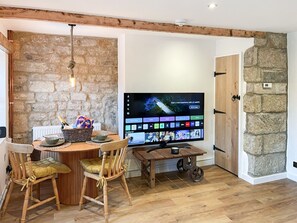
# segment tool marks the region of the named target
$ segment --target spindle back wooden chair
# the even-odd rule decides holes
[[[104,143],[100,146],[100,150],[103,154],[102,158],[100,157],[92,159],[85,159],[80,161],[82,166],[84,169],[84,178],[79,207],[81,211],[84,199],[91,201],[104,206],[104,214],[105,222],[108,223],[108,197],[107,182],[114,180],[121,177],[121,184],[128,198],[129,204],[132,205],[131,198],[124,174],[125,174],[126,170],[125,160],[127,152],[128,138],[126,139],[113,142]],[[88,178],[92,179],[97,181],[97,187],[103,190],[103,201],[99,201],[99,197],[95,198],[95,199],[85,195]]]
[[[70,172],[69,168],[63,164],[56,162],[52,159],[48,159],[44,162],[37,161],[37,162],[31,160],[30,156],[33,151],[32,145],[26,144],[19,144],[13,143],[6,141],[5,145],[7,149],[12,170],[11,175],[11,180],[6,198],[4,204],[2,212],[2,217],[5,213],[15,184],[21,185],[22,189],[20,190],[26,189],[24,199],[21,219],[21,223],[23,223],[26,221],[26,217],[27,211],[37,207],[51,201],[55,199],[56,201],[56,206],[57,210],[60,210],[60,204],[58,192],[56,182],[56,173],[61,172],[54,167],[57,165],[63,168],[64,173]],[[40,190],[39,183],[51,179],[54,193],[54,196],[48,198],[44,200],[40,200]],[[33,186],[37,184],[37,196],[33,198]],[[31,200],[35,203],[29,206],[29,200]],[[38,169],[39,173],[34,171]]]

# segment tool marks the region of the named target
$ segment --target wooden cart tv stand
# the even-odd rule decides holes
[[[153,188],[155,187],[155,175],[156,161],[163,160],[181,158],[181,163],[180,159],[176,166],[182,168],[185,170],[189,169],[190,170],[192,175],[199,174],[199,181],[203,175],[203,170],[196,166],[196,156],[200,156],[206,153],[206,152],[196,147],[186,143],[179,144],[172,144],[172,147],[179,147],[179,154],[171,154],[171,146],[163,148],[159,147],[160,148],[155,148],[151,146],[143,147],[137,147],[133,148],[133,153],[136,158],[141,161],[141,176],[147,178],[150,187]],[[190,164],[191,170],[189,167],[188,162],[188,158],[190,158]]]

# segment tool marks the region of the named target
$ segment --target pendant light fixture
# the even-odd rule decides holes
[[[71,59],[68,65],[68,69],[72,70],[71,71],[70,77],[70,81],[71,87],[75,87],[75,80],[74,73],[73,69],[74,69],[76,62],[75,64],[74,58],[73,41],[73,30],[74,26],[77,26],[74,24],[68,24],[71,28],[70,38],[71,48]]]

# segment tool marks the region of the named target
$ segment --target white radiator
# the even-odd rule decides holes
[[[56,125],[58,126],[37,126],[32,128],[33,130],[33,141],[44,136],[49,134],[62,133],[61,129],[61,125]],[[94,126],[94,130],[101,130],[101,123],[94,123],[93,126]]]
[[[33,130],[33,141],[43,137],[44,136],[49,134],[62,133],[61,129],[61,125],[56,125],[58,126],[37,126],[32,128]],[[42,151],[40,157],[42,159],[49,157],[53,157],[55,160],[59,160],[58,153],[56,152],[48,152]],[[93,124],[94,130],[101,130],[101,123],[95,123]]]

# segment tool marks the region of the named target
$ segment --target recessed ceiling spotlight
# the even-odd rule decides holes
[[[186,19],[176,19],[175,22],[175,24],[179,26],[183,26],[186,25],[187,21]]]
[[[215,3],[210,3],[208,6],[209,9],[213,9],[219,6]]]

